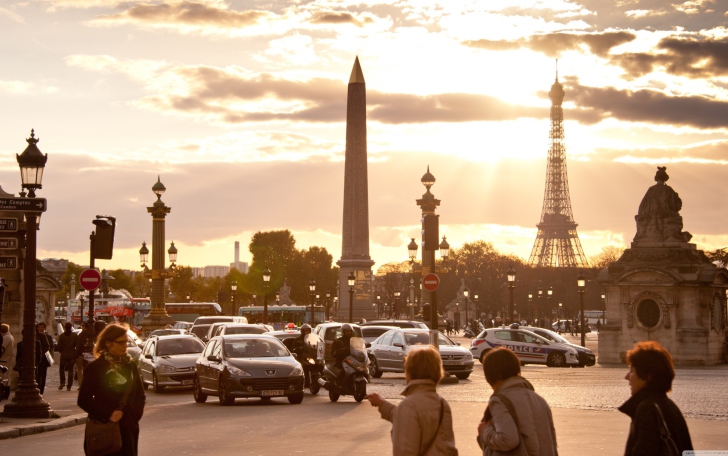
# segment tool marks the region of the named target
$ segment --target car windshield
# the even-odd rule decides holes
[[[249,339],[230,340],[226,340],[224,346],[224,353],[227,358],[251,358],[274,357],[282,357],[289,356],[289,352],[281,343],[276,340],[264,339]]]
[[[268,331],[264,328],[260,327],[225,327],[225,335],[236,334],[262,334]]]
[[[201,338],[206,337],[208,332],[211,325],[198,325],[191,328],[191,333]]]
[[[569,344],[569,342],[564,338],[557,334],[549,332],[543,331],[537,331],[536,334],[548,339],[552,340],[558,343],[562,343]]]
[[[157,351],[158,356],[189,354],[196,354],[201,353],[204,349],[204,344],[199,340],[195,338],[183,338],[178,339],[159,340]]]

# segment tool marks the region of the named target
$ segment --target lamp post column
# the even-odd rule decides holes
[[[310,322],[313,327],[314,317],[314,299],[315,295],[316,283],[314,279],[311,279],[309,283],[310,299],[310,310],[311,320]]]
[[[267,290],[271,276],[271,271],[267,267],[263,272],[264,296],[264,300],[263,323],[268,325],[268,307]]]
[[[515,277],[516,273],[512,265],[507,272],[507,277],[510,294],[509,306],[506,318],[507,318],[506,323],[512,322],[513,317],[514,305],[514,299]]]
[[[350,300],[348,321],[353,324],[353,312],[354,294],[354,290],[356,278],[352,270],[347,278],[349,289]]]
[[[578,289],[580,296],[580,311],[581,341],[581,345],[585,348],[585,327],[584,304],[584,294],[585,290],[586,280],[581,271],[577,279],[577,283]]]

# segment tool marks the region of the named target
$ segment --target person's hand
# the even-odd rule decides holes
[[[109,419],[109,421],[114,422],[114,423],[119,421],[122,417],[123,416],[123,412],[118,410],[115,410],[111,415]]]
[[[383,403],[384,399],[377,393],[372,393],[365,396],[365,399],[369,400],[370,404],[373,406],[377,407]]]
[[[483,431],[484,428],[489,425],[492,424],[492,421],[483,421],[479,423],[478,428],[478,435],[481,435]]]

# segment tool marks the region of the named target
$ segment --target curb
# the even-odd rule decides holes
[[[6,428],[0,430],[0,440],[2,440],[37,434],[67,428],[86,423],[88,414],[84,413],[64,417],[41,423],[36,423],[13,426]]]

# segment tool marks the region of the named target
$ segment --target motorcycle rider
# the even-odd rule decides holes
[[[344,323],[341,328],[342,332],[342,336],[334,341],[332,345],[331,353],[335,360],[335,364],[340,370],[338,377],[338,381],[339,385],[343,385],[344,375],[344,361],[350,354],[350,339],[354,336],[353,327],[348,323]]]
[[[298,359],[304,370],[304,387],[308,387],[310,384],[310,369],[308,365],[307,358],[308,359],[305,340],[306,335],[311,334],[312,330],[311,326],[308,324],[303,324],[300,329],[301,335],[295,339],[292,345],[292,352],[296,353]]]

